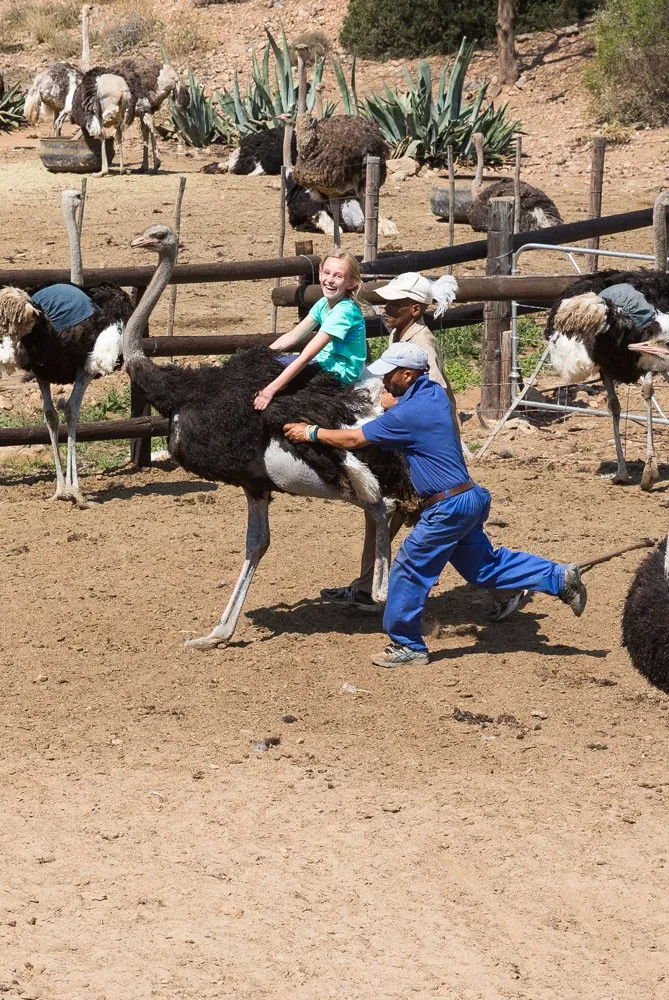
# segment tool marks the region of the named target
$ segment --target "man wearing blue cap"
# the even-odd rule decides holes
[[[414,343],[394,343],[368,370],[383,379],[385,389],[397,399],[397,404],[378,417],[357,428],[338,430],[319,428],[309,436],[306,424],[285,424],[284,431],[292,441],[315,440],[338,448],[355,449],[372,443],[383,450],[397,450],[403,452],[414,488],[424,501],[424,509],[414,529],[404,541],[392,565],[383,625],[391,640],[382,653],[371,658],[374,664],[385,667],[426,664],[430,658],[421,631],[421,617],[430,591],[448,562],[470,583],[486,588],[540,591],[560,598],[578,617],[584,612],[587,595],[576,564],[561,565],[526,552],[515,552],[502,547],[495,550],[482,528],[489,515],[491,498],[487,490],[470,480],[445,391],[428,377],[429,360],[426,351]]]

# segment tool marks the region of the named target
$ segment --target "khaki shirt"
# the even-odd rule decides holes
[[[429,378],[443,387],[448,395],[453,411],[456,428],[459,433],[459,422],[456,415],[456,402],[453,392],[444,372],[444,366],[442,354],[437,339],[421,318],[408,327],[400,338],[401,342],[411,342],[422,348],[427,352],[429,361]],[[395,342],[391,334],[390,343]]]

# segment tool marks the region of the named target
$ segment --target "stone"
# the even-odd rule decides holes
[[[407,176],[415,176],[419,171],[419,165],[416,160],[408,156],[404,156],[396,159],[387,159],[386,166],[389,173],[394,174],[405,172]]]

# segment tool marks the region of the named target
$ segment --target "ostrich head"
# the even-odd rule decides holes
[[[14,287],[7,287],[0,290],[0,364],[15,364],[15,347],[19,340],[31,331],[40,312],[25,291]]]
[[[131,247],[135,249],[139,248],[155,252],[162,256],[169,256],[173,251],[175,256],[178,245],[177,238],[167,225],[161,224],[154,224],[148,228],[131,242]]]
[[[165,64],[161,68],[157,83],[157,91],[156,98],[161,104],[167,96],[171,95],[176,105],[183,110],[189,105],[189,92],[187,87],[183,83],[175,69],[171,65]]]
[[[627,345],[629,350],[643,355],[648,359],[648,365],[649,369],[657,371],[669,371],[669,333],[663,333],[662,333],[648,341]],[[653,361],[656,357],[659,361]]]

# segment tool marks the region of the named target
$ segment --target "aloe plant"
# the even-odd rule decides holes
[[[520,122],[507,119],[507,105],[498,110],[486,101],[487,83],[482,84],[472,104],[463,105],[463,95],[465,76],[477,42],[464,38],[450,72],[445,65],[434,90],[429,62],[423,61],[418,65],[415,83],[408,71],[404,70],[407,89],[401,92],[385,87],[383,93],[368,95],[358,100],[355,90],[355,59],[352,66],[350,87],[339,63],[334,64],[343,104],[348,113],[360,113],[377,123],[394,156],[410,155],[420,162],[436,166],[445,166],[448,156],[448,147],[452,145],[455,158],[464,159],[470,155],[472,133],[483,132],[487,159],[491,162],[501,162],[510,151],[513,138],[520,130]]]
[[[14,85],[0,97],[0,131],[10,131],[19,127],[26,122],[23,115],[23,108],[25,99],[25,95],[18,85]]]
[[[283,26],[279,44],[270,31],[266,29],[268,40],[259,59],[256,50],[252,50],[252,75],[246,79],[245,87],[240,86],[239,75],[235,72],[231,90],[224,89],[216,93],[216,100],[221,113],[229,122],[234,130],[241,135],[275,126],[279,115],[287,114],[294,115],[297,107],[298,97],[298,88],[294,81],[290,50]],[[321,83],[326,61],[324,57],[317,57],[314,62],[312,78],[308,83],[306,102],[308,110],[313,110],[317,92],[316,88]],[[332,102],[325,102],[324,115],[332,115],[335,106]]]
[[[193,72],[189,70],[187,87],[188,103],[183,108],[170,98],[168,104],[169,122],[159,130],[169,138],[178,138],[189,146],[200,147],[219,142],[229,143],[231,130],[228,124],[220,115],[211,99],[206,96],[203,89],[194,77]]]

